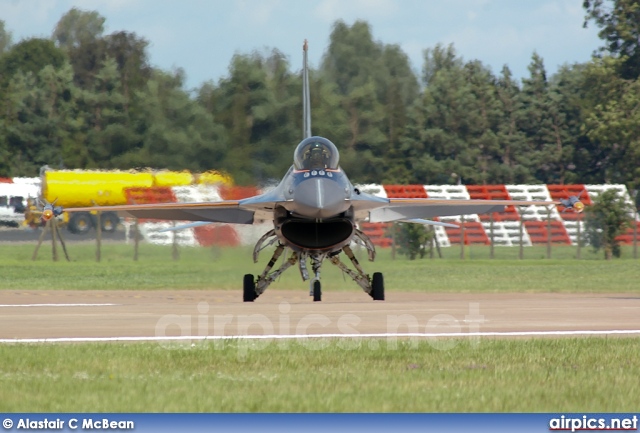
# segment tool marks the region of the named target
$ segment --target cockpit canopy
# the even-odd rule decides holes
[[[327,139],[322,137],[315,136],[304,139],[297,147],[294,156],[294,165],[297,170],[306,170],[337,169],[339,164],[339,154],[335,145]]]

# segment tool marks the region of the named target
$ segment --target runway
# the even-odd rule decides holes
[[[165,291],[0,291],[0,342],[41,341],[150,341],[162,339],[254,338],[363,337],[407,336],[422,337],[446,336],[455,337],[517,337],[579,335],[640,335],[640,296],[625,294],[557,294],[553,293],[465,294],[388,292],[386,302],[373,301],[362,292],[325,292],[322,301],[314,303],[305,291],[268,291],[253,303],[242,303],[240,291],[169,290]]]

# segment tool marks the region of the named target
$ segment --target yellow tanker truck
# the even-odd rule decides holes
[[[210,171],[202,173],[192,173],[188,171],[149,170],[145,171],[110,171],[88,170],[55,170],[44,168],[41,172],[41,198],[65,209],[77,207],[104,206],[127,204],[126,189],[131,188],[146,188],[184,186],[202,184],[215,184],[232,185],[232,179],[226,174],[216,171]],[[88,212],[73,212],[69,218],[66,214],[64,220],[68,219],[67,228],[73,233],[85,233],[95,228],[97,220],[96,216]],[[114,212],[103,212],[101,216],[101,229],[105,232],[115,231],[120,221],[118,215]]]

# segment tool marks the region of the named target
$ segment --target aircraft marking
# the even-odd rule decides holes
[[[640,330],[558,330],[554,331],[516,331],[462,332],[440,333],[383,333],[349,334],[330,333],[326,334],[306,334],[302,335],[288,334],[252,335],[218,335],[160,336],[118,337],[70,337],[44,338],[0,339],[0,343],[61,343],[84,342],[137,342],[198,340],[202,341],[231,340],[259,340],[272,339],[276,340],[289,339],[293,340],[306,339],[318,339],[325,338],[330,339],[343,338],[347,339],[366,338],[383,338],[387,337],[402,338],[410,337],[419,338],[428,338],[447,337],[452,338],[475,337],[524,337],[561,336],[597,336],[620,335],[640,335]]]
[[[77,307],[112,306],[117,306],[122,304],[105,303],[99,304],[94,304],[78,303],[74,304],[62,303],[51,303],[49,304],[43,303],[39,304],[0,304],[0,308],[19,307]]]

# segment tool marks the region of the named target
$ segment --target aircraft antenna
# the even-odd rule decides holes
[[[307,58],[308,44],[306,38],[303,45],[303,70],[302,74],[303,82],[303,139],[306,138],[311,137],[311,124],[310,101],[309,81],[308,66]]]

